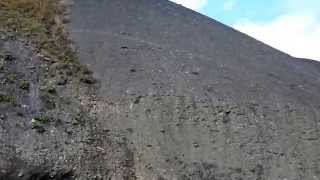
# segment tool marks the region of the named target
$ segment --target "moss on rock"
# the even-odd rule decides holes
[[[30,82],[29,82],[25,80],[21,80],[19,85],[20,89],[24,90],[29,91],[30,87]]]
[[[10,95],[2,94],[0,94],[0,103],[10,103],[14,104],[16,101],[15,97]]]

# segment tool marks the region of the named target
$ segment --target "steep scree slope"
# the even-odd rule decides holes
[[[22,179],[26,180],[41,179],[125,179],[232,180],[275,180],[279,179],[296,180],[316,180],[320,179],[320,86],[320,63],[314,61],[294,58],[204,16],[165,0],[75,0],[70,10],[71,15],[67,30],[70,34],[82,65],[87,65],[89,70],[72,70],[68,84],[56,86],[55,91],[46,82],[59,80],[60,76],[50,76],[50,69],[61,69],[61,65],[43,63],[30,48],[15,40],[1,40],[0,46],[5,52],[2,59],[4,69],[0,75],[6,83],[12,79],[9,74],[17,71],[19,79],[31,79],[30,85],[16,82],[1,87],[0,160],[0,179]],[[30,66],[38,68],[33,70],[25,69]],[[45,93],[45,99],[40,93]]]
[[[319,179],[320,141],[319,137],[320,79],[320,66],[318,62],[293,58],[213,20],[165,0],[114,0],[94,1],[77,0],[72,8],[71,23],[69,27],[72,37],[79,49],[80,61],[89,66],[101,83],[97,105],[98,120],[102,127],[108,128],[112,131],[126,131],[134,153],[136,176],[151,179],[159,177],[167,179]]]

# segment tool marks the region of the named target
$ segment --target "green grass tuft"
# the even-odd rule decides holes
[[[10,103],[14,104],[16,101],[15,97],[10,95],[0,94],[0,103]]]

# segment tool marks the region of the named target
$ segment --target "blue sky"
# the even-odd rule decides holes
[[[177,3],[206,15],[230,26],[270,45],[293,56],[298,57],[320,60],[320,0],[236,0],[171,0]]]

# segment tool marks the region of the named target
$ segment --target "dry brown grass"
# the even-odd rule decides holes
[[[56,14],[58,9],[56,5],[57,3],[53,0],[0,0],[0,5],[1,9],[8,11],[15,11],[21,14],[22,15],[26,15],[30,17],[32,17],[36,19],[40,22],[49,22],[53,20],[52,17]]]
[[[48,27],[54,23],[55,15],[60,12],[57,4],[57,0],[1,0],[0,2],[1,24],[9,28],[17,28],[17,30],[29,30],[27,29],[36,30],[34,28],[41,25]],[[41,27],[44,28],[46,27]]]
[[[33,43],[41,50],[44,50],[53,56],[57,58],[70,60],[73,57],[70,57],[71,51],[68,47],[68,41],[62,27],[61,21],[58,17],[63,13],[62,7],[58,5],[60,0],[0,0],[0,30],[3,29],[7,31],[15,33],[18,36],[26,37]]]

